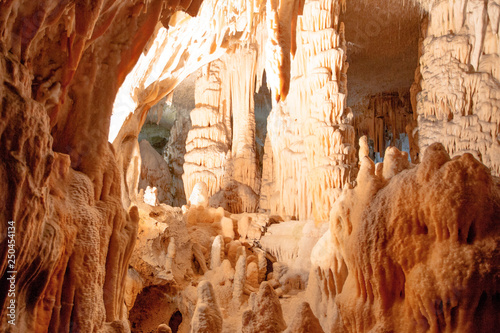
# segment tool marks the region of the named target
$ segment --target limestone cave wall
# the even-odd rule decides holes
[[[346,9],[346,0],[245,1],[231,0],[30,1],[18,0],[0,3],[0,234],[0,330],[8,332],[128,332],[133,325],[151,330],[177,313],[186,320],[172,322],[181,332],[270,331],[301,332],[309,325],[319,332],[412,331],[490,331],[499,326],[499,287],[500,147],[500,42],[499,38],[500,2],[496,0],[417,1],[424,13],[419,63],[410,95],[373,95],[373,121],[367,128],[382,151],[380,119],[392,125],[393,137],[404,129],[411,134],[410,153],[422,161],[419,165],[410,164],[407,153],[389,147],[383,163],[374,164],[367,156],[367,141],[361,141],[360,162],[356,157],[356,126],[360,125],[347,103],[348,45],[341,13]],[[186,155],[174,157],[177,177],[182,169],[186,206],[174,209],[154,200],[144,203],[138,195],[141,165],[151,179],[170,183],[157,173],[168,166],[155,154],[151,171],[141,162],[152,157],[136,140],[150,108],[171,92],[184,78],[201,68],[189,131],[180,121],[175,128],[176,136],[186,129]],[[256,146],[254,94],[261,86],[264,71],[274,104],[268,119],[261,177]],[[165,304],[169,306],[167,313],[149,318],[140,312]],[[414,113],[401,121],[398,100]],[[291,295],[301,300],[296,317],[289,311],[294,304]],[[14,326],[10,322],[12,299],[16,306]],[[15,284],[15,296],[6,292]],[[162,294],[150,303],[148,296]]]
[[[429,18],[423,29],[425,38],[421,45],[420,70],[417,74],[414,88],[417,104],[416,114],[418,122],[418,143],[421,151],[434,142],[441,142],[452,156],[469,152],[491,169],[493,174],[498,176],[500,172],[500,147],[498,138],[500,109],[500,57],[499,21],[500,17],[500,2],[496,0],[480,1],[456,0],[458,1],[435,1],[430,5]]]
[[[121,175],[114,150],[108,142],[109,121],[115,96],[126,75],[134,66],[161,16],[168,17],[174,9],[183,8],[195,14],[199,4],[190,2],[136,1],[125,2],[113,1],[9,1],[0,3],[1,40],[0,44],[1,138],[0,169],[2,189],[1,204],[1,260],[2,292],[0,297],[1,330],[14,332],[79,331],[102,331],[112,323],[117,327],[127,327],[123,305],[124,281],[129,260],[135,240],[138,217],[136,209],[123,210],[120,185]],[[13,298],[6,293],[9,271],[15,271],[16,326],[9,324],[8,306]],[[15,225],[15,267],[8,266],[8,221]]]

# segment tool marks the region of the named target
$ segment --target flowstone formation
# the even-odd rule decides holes
[[[136,235],[138,213],[135,207],[123,208],[120,169],[117,156],[108,142],[109,121],[114,98],[121,83],[138,58],[162,13],[162,3],[158,1],[145,2],[137,1],[121,2],[115,1],[83,2],[49,0],[45,1],[10,1],[0,3],[0,102],[2,111],[0,117],[0,181],[2,188],[0,199],[1,261],[0,330],[12,332],[83,331],[102,331],[112,327],[127,329],[128,323],[124,311],[124,282]],[[7,221],[14,221],[16,229],[15,298],[9,297],[4,288],[10,270],[7,266]],[[14,299],[16,304],[15,326],[8,323],[7,307]],[[178,7],[189,8],[187,3]]]
[[[490,331],[500,322],[496,314],[499,304],[498,298],[500,257],[498,250],[499,241],[500,185],[498,178],[493,178],[487,168],[468,154],[451,159],[441,144],[434,144],[425,150],[420,166],[409,166],[407,154],[389,147],[384,162],[376,165],[367,157],[362,160],[356,188],[344,191],[332,210],[329,230],[313,249],[311,257],[313,267],[310,274],[307,295],[312,308],[320,320],[325,331],[356,332],[379,331],[456,332]]]

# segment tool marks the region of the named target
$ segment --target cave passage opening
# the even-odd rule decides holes
[[[368,136],[370,148],[370,157],[377,162],[383,161],[385,147],[395,146],[400,150],[410,153],[409,137],[407,132],[416,121],[413,117],[410,90],[414,82],[419,60],[419,41],[421,34],[422,11],[418,5],[410,1],[392,0],[385,1],[383,7],[377,2],[359,0],[347,1],[345,12],[341,14],[341,19],[344,23],[347,43],[347,60],[350,64],[348,72],[348,90],[347,103],[354,113],[354,125],[358,138],[364,135]]]

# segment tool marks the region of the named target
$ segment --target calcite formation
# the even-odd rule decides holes
[[[345,104],[347,72],[346,47],[344,36],[344,27],[339,18],[342,2],[338,1],[305,1],[302,10],[303,14],[297,20],[296,46],[294,59],[291,64],[291,77],[289,97],[274,106],[268,121],[268,129],[271,152],[267,151],[264,163],[264,172],[267,182],[265,195],[266,200],[261,202],[261,208],[268,209],[273,213],[292,216],[303,219],[314,218],[319,221],[327,219],[330,208],[340,193],[341,189],[352,182],[355,170],[354,130],[352,126],[352,114]]]
[[[296,315],[293,321],[287,328],[284,332],[287,333],[312,332],[319,333],[324,333],[319,321],[315,316],[307,302],[303,302],[297,309]]]
[[[372,331],[484,331],[498,324],[497,308],[499,255],[497,250],[499,239],[498,217],[499,213],[499,184],[497,178],[492,178],[488,169],[469,154],[451,160],[442,144],[432,144],[424,153],[421,164],[410,169],[406,153],[388,152],[382,166],[378,167],[366,156],[362,161],[357,180],[358,186],[351,190],[346,190],[335,204],[330,217],[330,228],[313,250],[311,258],[313,267],[309,279],[308,294],[312,309],[321,321],[325,331],[345,331],[349,332]]]
[[[434,142],[441,142],[452,157],[467,152],[472,154],[490,168],[494,175],[500,175],[500,145],[498,136],[500,120],[500,60],[499,55],[500,39],[499,34],[500,4],[499,0],[480,1],[464,0],[454,1],[435,1],[429,15],[428,26],[424,29],[425,37],[421,46],[420,71],[416,78],[421,90],[416,97],[417,107],[419,146],[421,151]]]
[[[364,48],[346,40],[346,30],[358,28],[343,22],[346,0],[143,0],[117,1],[12,0],[0,2],[0,278],[0,331],[11,332],[345,332],[490,332],[499,326],[500,164],[499,122],[500,92],[499,34],[500,8],[499,0],[415,0],[423,15],[414,86],[369,95],[366,113],[354,115],[347,103],[347,50]],[[173,100],[173,91],[183,79],[196,72],[195,104],[188,114],[178,114],[163,157],[146,142],[137,140],[150,110],[158,101]],[[272,102],[265,140],[256,117],[254,96],[261,90]],[[387,3],[394,11],[396,0],[364,2],[380,11]],[[393,146],[404,131],[409,138],[404,153]],[[384,162],[375,164],[369,156],[385,149]],[[377,85],[380,77],[366,73],[370,85]],[[387,50],[394,58],[398,50]]]
[[[404,139],[408,139],[408,146],[406,149],[412,151],[411,143],[415,141],[414,134],[412,130],[414,122],[409,93],[402,95],[398,93],[381,93],[370,97],[367,111],[357,118],[354,125],[359,136],[366,135],[373,140],[373,151],[383,155],[387,146],[392,146],[396,147],[402,151]],[[412,161],[417,162],[418,155],[413,154]]]
[[[243,313],[243,327],[242,332],[248,333],[253,332],[275,333],[282,332],[286,327],[278,297],[271,286],[268,282],[263,282],[260,286],[259,290],[257,294],[253,294],[249,302],[250,308]]]
[[[227,107],[224,93],[221,97],[222,85],[224,81],[223,76],[225,72],[224,63],[220,61],[214,61],[204,67],[196,81],[196,94],[195,100],[197,107],[190,112],[192,127],[186,139],[186,152],[184,156],[183,175],[184,190],[186,197],[190,197],[194,186],[202,181],[207,187],[208,195],[213,195],[222,189],[226,164],[229,157],[231,145],[231,113]]]
[[[198,287],[198,299],[193,316],[191,327],[191,333],[218,333],[222,332],[222,316],[217,303],[212,285],[207,281],[202,281]]]

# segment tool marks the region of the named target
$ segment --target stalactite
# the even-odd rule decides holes
[[[337,1],[306,1],[303,8],[303,15],[298,16],[296,37],[297,41],[296,53],[291,65],[291,81],[289,97],[282,103],[275,105],[268,121],[268,128],[272,150],[273,176],[275,177],[274,192],[278,193],[278,198],[274,200],[275,194],[267,194],[267,205],[273,213],[308,218],[314,217],[318,221],[326,221],[331,206],[339,194],[341,188],[352,182],[356,162],[351,110],[345,106],[347,71],[343,26],[338,20],[341,3]]]
[[[401,150],[403,149],[400,135],[406,135],[411,138],[413,133],[407,133],[407,126],[413,124],[413,116],[409,94],[395,93],[381,93],[370,97],[367,110],[355,120],[355,125],[358,136],[366,135],[374,141],[373,150],[383,156],[387,145],[394,146]]]
[[[500,144],[497,137],[500,120],[500,90],[498,83],[500,72],[500,37],[497,33],[500,9],[498,0],[480,1],[462,0],[450,2],[444,1],[437,3],[430,13],[429,24],[422,46],[420,64],[421,77],[415,77],[422,90],[417,96],[418,142],[421,151],[437,140],[443,143],[449,154],[453,156],[469,151],[492,170],[493,175],[500,175]]]

